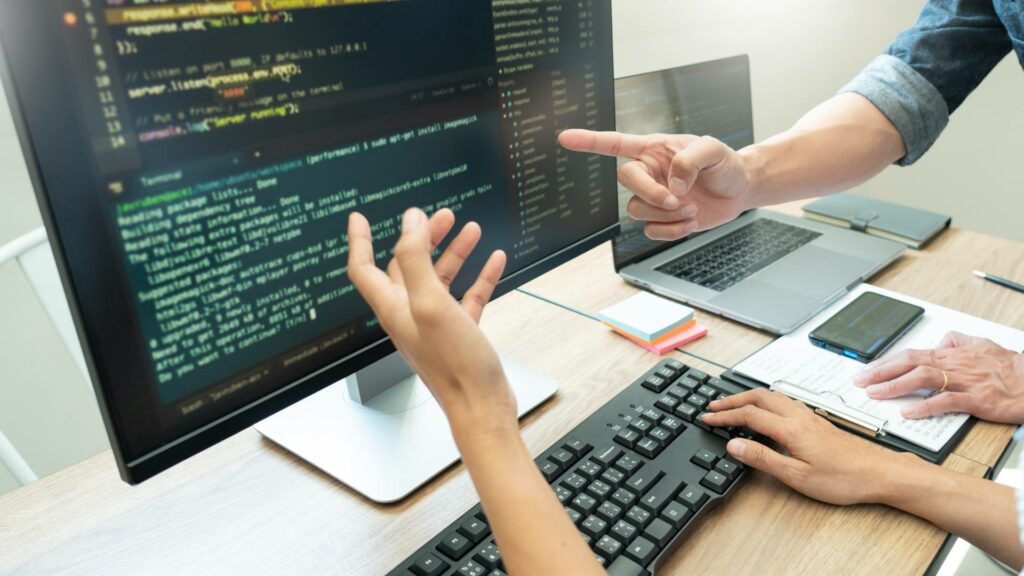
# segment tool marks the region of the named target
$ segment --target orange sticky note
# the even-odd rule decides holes
[[[655,343],[649,343],[644,341],[629,334],[612,327],[615,332],[620,335],[656,354],[663,355],[677,348],[681,347],[705,336],[708,332],[708,328],[701,324],[694,322],[693,325],[683,331],[677,332],[667,338],[662,339]]]

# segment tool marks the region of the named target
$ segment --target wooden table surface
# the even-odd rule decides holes
[[[401,561],[478,500],[464,467],[456,465],[396,506],[374,504],[267,441],[250,428],[138,487],[121,483],[109,451],[0,498],[0,574],[382,574]],[[673,554],[662,574],[921,574],[929,565],[947,535],[916,518],[880,506],[834,507],[805,499],[763,474],[753,474],[739,492],[705,520]],[[522,420],[524,437],[533,455],[541,452],[656,362],[658,358],[604,329],[599,323],[520,293],[511,293],[492,304],[484,318],[484,329],[503,356],[557,378],[562,387],[556,397]],[[911,254],[874,280],[881,285],[1017,327],[1024,327],[1024,296],[971,278],[973,267],[1006,276],[1024,277],[1024,245],[954,229],[922,254]],[[633,291],[611,272],[609,247],[603,246],[532,283],[526,288],[591,312]],[[712,335],[686,349],[727,367],[771,340],[767,335],[703,313]],[[944,466],[982,477],[1009,441],[1010,426],[978,425]],[[672,357],[716,375],[721,367],[675,352]]]

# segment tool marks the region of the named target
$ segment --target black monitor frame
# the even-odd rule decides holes
[[[100,210],[55,210],[53,192],[81,189],[94,183],[89,143],[80,129],[67,130],[81,125],[62,43],[41,31],[48,25],[44,18],[58,15],[56,4],[41,10],[34,0],[0,0],[0,73],[30,177],[109,438],[122,480],[130,484],[140,483],[396,351],[386,336],[311,374],[284,385],[234,411],[135,456],[131,456],[126,425],[115,408],[113,381],[123,383],[146,377],[119,360],[119,346],[132,346],[132,338],[125,333],[135,327],[121,327],[111,322],[110,309],[128,306],[129,295],[110,272],[115,263],[109,261],[103,226],[89,226],[90,217],[99,222]],[[495,292],[496,298],[614,237],[619,228],[618,220],[535,263],[501,279]],[[604,48],[609,68],[609,98],[614,99],[611,42]],[[44,170],[41,158],[62,158],[62,170]],[[601,31],[601,38],[611,39],[610,18],[607,30]],[[601,0],[609,11],[611,0]]]

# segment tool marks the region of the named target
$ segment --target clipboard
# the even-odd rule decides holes
[[[972,428],[977,421],[976,417],[971,416],[939,451],[932,451],[894,435],[885,433],[885,420],[845,405],[845,401],[831,400],[816,393],[782,381],[771,384],[760,382],[728,370],[720,375],[721,379],[747,389],[765,388],[781,392],[794,399],[805,403],[817,413],[843,429],[862,436],[873,442],[894,450],[912,453],[933,464],[941,464]]]

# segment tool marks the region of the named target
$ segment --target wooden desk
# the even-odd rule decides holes
[[[0,498],[0,574],[382,574],[401,561],[478,500],[463,466],[457,464],[400,505],[382,506],[371,503],[248,430],[138,487],[121,484],[110,453],[105,453]],[[754,474],[729,502],[712,514],[674,554],[664,574],[820,573],[921,574],[946,538],[939,529],[905,514],[875,506],[840,508],[817,503],[798,495],[764,475]],[[657,361],[656,357],[612,334],[595,322],[515,292],[496,301],[485,316],[484,329],[500,351],[513,360],[556,377],[563,386],[556,397],[523,420],[523,434],[532,454],[542,451]],[[1002,427],[979,427],[965,443],[964,454],[953,456],[944,465],[980,477],[1007,438]],[[769,340],[767,336],[724,321],[715,321],[713,336],[704,343],[703,353],[720,358],[741,357]],[[577,261],[535,282],[534,289],[572,283],[583,297],[599,282],[614,290],[628,289],[610,271],[610,263],[588,269]],[[961,299],[967,311],[996,318],[992,297],[1024,309],[1024,297],[965,279],[960,288],[975,295]],[[984,244],[966,249],[989,259],[975,265],[988,266],[993,273],[1014,274],[1005,258],[1018,258],[1024,250],[982,237]],[[897,282],[914,262],[909,257],[881,278]],[[676,353],[676,358],[715,375],[721,371],[711,364]],[[950,275],[958,279],[967,257],[942,260]],[[916,286],[907,280],[910,293],[938,301],[925,281]],[[944,239],[940,247],[964,249],[958,231]],[[591,305],[600,308],[598,295],[590,295]],[[989,304],[970,304],[983,296]],[[600,258],[600,250],[583,258]]]
[[[972,274],[973,269],[1011,278],[1024,277],[1024,244],[975,232],[953,228],[938,238],[923,251],[908,250],[900,260],[871,279],[873,284],[1013,327],[1024,329],[1024,295],[981,280]],[[639,291],[614,274],[609,242],[524,286],[530,292],[592,314]],[[699,320],[710,328],[708,336],[683,348],[688,353],[726,367],[733,366],[772,340],[772,335],[705,312],[698,314]],[[989,467],[993,467],[1012,437],[1013,427],[979,422],[957,448],[954,453]],[[805,200],[776,207],[778,211],[799,217]]]

